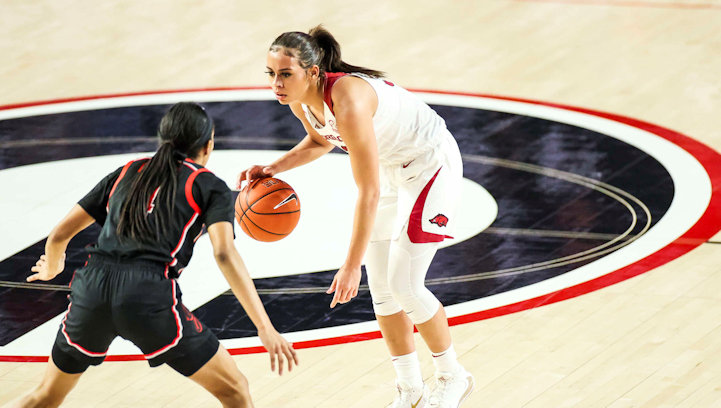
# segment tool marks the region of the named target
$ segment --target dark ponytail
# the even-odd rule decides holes
[[[146,163],[133,182],[122,206],[116,232],[121,239],[126,238],[141,242],[150,243],[157,241],[163,231],[169,227],[175,211],[175,200],[179,166],[188,157],[195,157],[211,138],[214,128],[213,121],[199,104],[183,102],[173,105],[161,120],[158,131],[159,147],[154,156]],[[161,210],[151,212],[154,220],[151,227],[148,210],[152,197],[158,192],[154,200],[155,206]]]
[[[331,33],[325,29],[321,24],[310,30],[308,34],[300,32],[286,32],[277,37],[270,47],[270,51],[277,51],[285,47],[287,54],[296,58],[302,68],[306,69],[315,65],[319,67],[322,75],[327,72],[361,73],[371,77],[379,78],[384,76],[383,72],[363,67],[351,65],[342,60],[340,46]]]

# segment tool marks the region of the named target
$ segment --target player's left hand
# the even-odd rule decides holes
[[[299,365],[299,360],[297,354],[292,345],[273,328],[271,327],[258,331],[259,337],[263,345],[269,353],[271,366],[271,371],[275,372],[276,367],[277,365],[279,375],[283,375],[284,359],[287,363],[288,371],[292,371],[293,365]]]
[[[41,255],[40,259],[36,263],[31,269],[34,274],[27,277],[26,281],[30,282],[38,280],[47,281],[52,279],[64,270],[66,256],[64,252],[58,261],[55,265],[50,265],[45,254]]]
[[[357,295],[361,277],[361,270],[360,266],[353,266],[343,265],[336,274],[331,285],[326,293],[330,294],[336,292],[331,302],[330,307],[333,308],[339,303],[343,304],[348,302]]]

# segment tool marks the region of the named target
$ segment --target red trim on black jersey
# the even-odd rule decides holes
[[[183,163],[187,166],[194,170],[194,171],[189,177],[186,182],[185,189],[186,200],[190,206],[194,209],[196,213],[200,213],[200,208],[195,201],[193,197],[192,192],[193,183],[196,177],[201,173],[206,172],[210,172],[208,169],[204,168],[199,169],[187,163]]]
[[[134,160],[133,160],[125,164],[114,184],[108,196],[106,207],[106,212],[109,211],[109,201],[122,178],[125,176],[127,171],[132,164],[138,161],[144,160],[150,160],[150,158],[143,158]],[[139,172],[147,163],[147,161],[140,167]]]
[[[441,242],[445,239],[454,237],[440,234],[429,233],[422,230],[422,219],[423,209],[430,189],[441,169],[439,169],[434,175],[421,192],[413,207],[409,220],[408,230],[407,231],[409,238],[412,243],[420,243]]]
[[[199,168],[185,161],[182,163],[187,167],[194,171],[188,178],[185,185],[185,193],[186,199],[190,207],[194,210],[194,214],[189,220],[184,227],[178,243],[170,255],[172,259],[165,267],[164,276],[169,279],[169,268],[177,264],[177,260],[175,256],[181,249],[185,241],[188,232],[199,216],[202,211],[194,199],[192,193],[192,189],[195,178],[201,173],[210,171],[205,168]],[[187,160],[192,162],[192,160],[188,159]]]
[[[348,75],[348,73],[334,73],[326,72],[325,75],[326,79],[324,85],[324,93],[323,95],[324,101],[327,105],[334,115],[333,104],[331,97],[331,89],[333,85],[334,85],[336,81],[344,76]]]
[[[113,185],[110,192],[108,196],[108,199],[106,205],[106,212],[109,211],[109,201],[118,185],[121,180],[125,175],[128,169],[136,160],[129,162],[125,164],[121,171],[121,172]]]

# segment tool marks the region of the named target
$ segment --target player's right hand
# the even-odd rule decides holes
[[[283,360],[287,360],[288,371],[292,371],[293,365],[297,366],[299,362],[297,354],[290,343],[286,340],[273,328],[266,329],[257,331],[263,345],[269,353],[271,366],[271,371],[275,372],[276,363],[277,363],[279,376],[283,374]]]
[[[242,183],[245,181],[251,182],[249,181],[260,178],[272,177],[275,173],[271,166],[265,165],[255,165],[243,171],[238,175],[238,179],[236,187],[239,191],[242,187]]]
[[[26,282],[32,282],[38,280],[47,281],[52,279],[64,270],[66,255],[64,252],[57,263],[52,266],[48,261],[47,255],[43,254],[31,269],[34,273],[26,278]]]

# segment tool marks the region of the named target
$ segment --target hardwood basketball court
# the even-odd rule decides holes
[[[616,114],[672,130],[721,151],[721,54],[721,1],[634,1],[534,0],[470,2],[367,2],[358,4],[319,2],[189,2],[55,1],[20,2],[11,0],[2,4],[0,52],[4,57],[0,69],[0,106],[83,97],[176,90],[254,87],[265,86],[265,54],[271,41],[282,31],[303,30],[322,23],[339,39],[345,61],[385,71],[390,79],[405,88],[504,97]],[[513,313],[507,308],[491,317],[451,327],[460,362],[475,375],[476,389],[462,407],[614,407],[721,407],[721,276],[718,267],[721,238],[717,234],[703,243],[686,241],[694,250],[630,279],[558,302],[551,297]],[[300,349],[301,366],[280,378],[270,372],[266,354],[244,354],[233,357],[248,379],[257,407],[384,407],[394,397],[393,372],[382,338]],[[110,361],[88,370],[63,407],[183,407],[218,406],[210,394],[165,366],[151,370],[144,361]],[[0,405],[37,386],[46,364],[36,362],[0,362]],[[418,336],[418,349],[427,381],[434,372],[428,351]],[[4,157],[12,147],[0,120],[0,143]],[[5,245],[11,243],[13,234],[9,218],[2,221]],[[0,208],[8,208],[12,192],[3,191]],[[720,225],[719,216],[711,213],[709,223]],[[46,351],[50,349],[54,337],[47,337]],[[58,148],[40,144],[37,150]],[[246,260],[254,256],[239,249]]]

